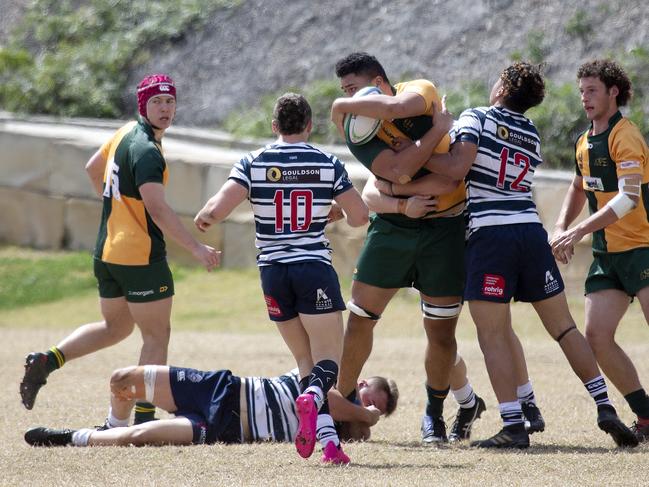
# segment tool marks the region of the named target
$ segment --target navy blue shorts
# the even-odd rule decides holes
[[[527,223],[484,227],[479,229],[469,237],[465,253],[465,263],[467,271],[467,277],[464,297],[465,301],[476,300],[508,303],[513,297],[516,301],[535,302],[549,298],[564,291],[564,284],[549,244],[547,234],[541,224]]]
[[[172,396],[178,409],[174,412],[175,416],[185,417],[190,420],[193,430],[193,444],[210,444],[218,442],[231,443],[238,443],[242,442],[240,415],[240,378],[233,375],[230,370],[210,371],[201,371],[189,368],[180,368],[171,366],[169,371]]]
[[[296,317],[299,313],[308,314],[324,314],[346,309],[341,293],[337,274],[331,265],[315,261],[301,263],[285,264],[274,264],[260,267],[261,282],[270,320],[278,322],[286,321]]]

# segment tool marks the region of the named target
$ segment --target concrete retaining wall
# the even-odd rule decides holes
[[[104,141],[120,126],[121,122],[62,120],[39,117],[21,120],[5,114],[0,114],[0,242],[48,249],[93,249],[101,211],[101,202],[94,192],[84,170],[85,163]],[[205,202],[227,179],[232,164],[246,152],[262,144],[258,141],[240,141],[221,133],[174,127],[168,131],[163,143],[171,177],[166,192],[168,202],[181,217],[187,228],[201,240],[223,250],[223,266],[228,267],[245,267],[255,265],[254,230],[253,219],[248,205],[242,204],[228,220],[204,234],[195,231],[192,218]],[[534,196],[544,223],[550,233],[571,177],[566,173],[548,171],[537,176]],[[338,221],[327,230],[334,250],[334,264],[341,275],[351,275],[366,228],[353,229]],[[326,147],[344,161],[356,187],[361,190],[368,173],[353,158],[344,147]],[[167,239],[170,258],[189,263],[193,262],[192,257],[171,240]],[[568,273],[580,277],[584,272],[583,265],[567,267]],[[586,255],[587,262],[587,245],[582,245],[578,253]]]

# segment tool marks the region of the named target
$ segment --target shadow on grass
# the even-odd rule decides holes
[[[453,444],[429,445],[424,445],[419,441],[392,442],[384,440],[372,440],[372,443],[407,451],[454,451],[470,451],[501,454],[522,453],[534,455],[541,455],[565,453],[572,454],[592,454],[623,453],[634,453],[641,454],[646,452],[643,448],[622,448],[614,446],[609,447],[568,445],[546,444],[532,442],[529,448],[525,449],[479,449],[475,447],[470,447],[467,442]]]

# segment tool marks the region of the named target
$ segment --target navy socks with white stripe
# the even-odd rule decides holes
[[[322,360],[315,364],[308,379],[308,386],[304,391],[304,393],[312,394],[318,410],[317,429],[317,437],[323,448],[332,440],[337,447],[339,444],[339,439],[335,429],[334,423],[329,411],[327,399],[327,394],[336,381],[338,373],[338,367],[337,363],[331,360]]]

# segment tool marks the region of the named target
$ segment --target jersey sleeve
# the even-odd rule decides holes
[[[469,142],[478,145],[482,130],[482,122],[478,114],[478,112],[473,109],[463,111],[456,123],[454,123],[453,129],[455,142]]]
[[[228,178],[238,183],[244,187],[249,191],[251,186],[251,159],[249,154],[248,156],[243,158],[236,163],[231,170]]]
[[[610,153],[612,158],[616,165],[616,170],[618,178],[628,175],[634,174],[642,174],[646,168],[647,160],[646,144],[640,132],[633,125],[629,124],[618,132],[611,142]]]
[[[144,184],[149,182],[164,184],[164,172],[166,164],[160,151],[154,147],[150,147],[145,150],[140,151],[133,156],[133,168],[136,187],[139,187]]]
[[[432,108],[434,103],[440,103],[440,97],[434,84],[428,80],[422,79],[415,80],[404,83],[400,93],[415,93],[419,95],[424,99],[426,104],[425,113],[432,114]]]
[[[337,196],[345,192],[353,187],[352,183],[345,168],[343,163],[335,157],[333,158],[334,166],[334,176],[333,195]]]
[[[375,136],[375,137],[365,144],[361,145],[357,145],[347,144],[350,151],[359,162],[369,170],[371,171],[372,165],[373,162],[380,153],[385,150],[391,150],[387,143]]]
[[[110,139],[105,142],[100,148],[99,150],[105,160],[108,161],[109,159],[111,147],[114,145],[120,135],[120,131],[118,131],[112,135]]]

